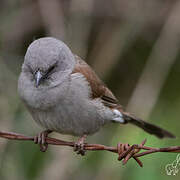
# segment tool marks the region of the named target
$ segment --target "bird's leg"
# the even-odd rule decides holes
[[[34,138],[34,142],[35,144],[39,144],[40,145],[40,149],[43,153],[44,152],[47,150],[48,146],[48,144],[46,142],[46,137],[48,137],[48,134],[52,132],[52,130],[46,130],[41,132],[36,136]]]
[[[77,142],[74,143],[74,150],[75,152],[76,150],[77,154],[81,154],[82,156],[86,154],[85,153],[84,147],[85,141],[87,137],[87,135],[84,135],[78,139]]]

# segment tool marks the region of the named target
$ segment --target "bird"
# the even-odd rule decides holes
[[[88,135],[91,135],[99,131],[105,124],[109,124],[115,122],[121,124],[132,124],[138,126],[148,133],[152,134],[160,138],[176,138],[173,134],[163,129],[158,126],[145,121],[125,111],[113,93],[97,75],[93,69],[83,60],[72,52],[68,46],[62,41],[52,37],[44,37],[33,41],[27,49],[18,82],[18,90],[20,97],[35,121],[45,129],[37,135],[34,141],[40,145],[42,151],[46,151],[47,145],[45,140],[51,132],[56,132],[62,134],[67,134],[79,137],[79,138],[75,144],[74,150],[83,155],[85,153],[84,146],[85,141]]]

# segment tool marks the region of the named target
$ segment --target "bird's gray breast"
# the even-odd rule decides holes
[[[65,134],[70,134],[79,136],[85,134],[91,134],[99,130],[99,129],[104,123],[104,117],[103,111],[104,113],[103,105],[97,100],[90,100],[90,94],[91,90],[86,80],[82,74],[76,73],[71,76],[71,80],[69,85],[63,98],[59,98],[60,100],[55,107],[49,109],[44,111],[39,111],[33,112],[34,119],[38,121],[38,123],[47,128]]]

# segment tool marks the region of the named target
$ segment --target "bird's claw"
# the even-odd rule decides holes
[[[84,147],[84,143],[81,143],[75,142],[74,147],[74,151],[78,153],[76,154],[81,154],[82,156],[85,155],[86,150],[85,152]]]
[[[85,135],[81,137],[78,141],[74,143],[74,151],[78,153],[76,154],[79,154],[83,156],[84,156],[86,151],[85,150],[84,148],[85,144],[84,142],[86,138],[86,135]]]
[[[47,135],[53,131],[47,130],[46,130],[41,132],[36,136],[34,138],[34,142],[35,144],[39,144],[40,148],[40,151],[45,152],[46,152],[47,148],[48,148],[48,144],[46,142],[46,137],[49,136]]]

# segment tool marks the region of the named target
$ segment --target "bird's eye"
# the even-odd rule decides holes
[[[57,65],[55,65],[51,66],[47,71],[47,75],[48,74],[52,73],[56,66]]]
[[[55,68],[56,68],[57,64],[56,62],[54,65],[50,66],[50,67],[46,72],[44,76],[46,78],[53,73]]]

